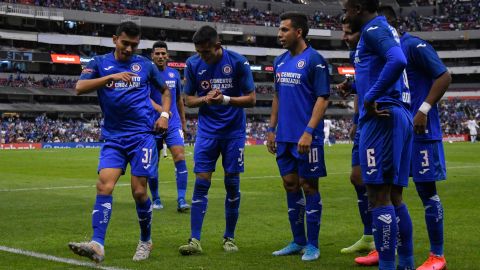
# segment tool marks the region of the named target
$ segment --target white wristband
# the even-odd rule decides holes
[[[419,111],[426,115],[428,115],[428,113],[430,110],[432,106],[428,103],[427,102],[423,102],[419,109]]]
[[[231,97],[229,96],[223,95],[223,98],[222,105],[228,105],[230,102]]]
[[[170,116],[169,113],[165,112],[162,112],[160,117],[163,117],[167,119],[168,120]]]

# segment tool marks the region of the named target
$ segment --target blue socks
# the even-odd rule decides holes
[[[424,206],[425,212],[425,220],[430,242],[430,250],[433,254],[441,256],[444,252],[444,225],[443,227],[444,211],[440,199],[437,193],[436,188],[435,182],[417,182],[416,185],[417,191],[421,199]]]
[[[399,259],[398,265],[400,269],[415,269],[414,263],[413,250],[413,228],[411,219],[407,208],[405,204],[401,204],[400,206],[395,207],[395,212],[397,220],[398,228],[397,251]]]
[[[312,245],[318,248],[318,240],[321,220],[322,210],[322,205],[320,193],[316,193],[312,195],[305,195],[306,203],[305,209],[306,211],[307,233],[308,244]]]
[[[204,217],[207,209],[208,203],[208,193],[211,183],[211,182],[204,179],[197,178],[195,183],[192,200],[191,215],[191,238],[194,238],[200,240],[201,233]]]
[[[373,234],[375,242],[376,249],[379,254],[379,269],[386,270],[395,270],[395,256],[397,233],[398,229],[397,227],[395,211],[393,205],[379,207],[372,209],[372,217],[373,221],[372,225],[373,229]]]
[[[225,206],[226,230],[225,228],[224,238],[228,237],[230,238],[234,238],[234,234],[239,214],[240,198],[241,196],[239,187],[240,183],[239,174],[234,174],[236,175],[231,175],[225,176],[224,182],[226,191]]]
[[[292,233],[293,234],[294,242],[299,245],[304,246],[306,245],[306,240],[304,223],[305,207],[305,200],[303,196],[303,192],[300,190],[297,192],[287,192],[287,197],[288,215]]]
[[[176,180],[177,188],[178,199],[183,198],[181,199],[185,199],[186,192],[187,188],[188,172],[185,160],[181,160],[175,163]]]
[[[372,235],[372,216],[370,211],[369,210],[369,205],[367,192],[366,187],[365,185],[354,185],[356,193],[357,193],[358,204],[358,208],[362,222],[364,226],[364,235]]]
[[[102,245],[104,245],[105,236],[109,221],[111,216],[112,208],[112,203],[113,199],[111,195],[97,195],[92,214],[92,220],[93,236],[91,240],[96,242]]]
[[[148,185],[152,196],[152,200],[154,201],[158,199],[160,199],[159,192],[159,187],[158,174],[157,172],[157,176],[153,178],[148,178]]]
[[[149,241],[151,238],[151,230],[152,210],[152,206],[150,198],[148,198],[145,202],[141,203],[136,203],[136,209],[141,232],[140,240],[144,242]]]

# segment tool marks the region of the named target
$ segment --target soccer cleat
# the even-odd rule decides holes
[[[184,213],[189,211],[191,207],[189,204],[187,204],[184,198],[179,198],[177,201],[177,211],[181,213]]]
[[[224,237],[223,244],[223,248],[225,252],[237,252],[239,250],[235,243],[234,239],[232,238],[227,238],[229,237],[225,238]]]
[[[78,243],[74,242],[70,242],[68,245],[71,250],[76,254],[83,257],[86,257],[97,263],[99,263],[103,262],[105,253],[104,252],[104,248],[99,244],[95,242],[91,241],[89,242],[80,242]]]
[[[302,260],[305,261],[311,261],[316,260],[318,259],[320,255],[320,251],[319,248],[316,247],[310,244],[306,246],[304,254],[302,256]]]
[[[282,249],[275,251],[271,254],[274,256],[282,256],[296,254],[302,253],[304,251],[305,247],[297,244],[294,242],[292,242]]]
[[[139,241],[136,251],[133,257],[133,261],[139,261],[148,259],[151,251],[153,247],[152,241],[150,240],[145,242],[143,241]]]
[[[190,238],[188,243],[187,245],[183,245],[179,247],[179,250],[180,254],[187,256],[188,255],[193,255],[202,253],[203,251],[200,244],[200,241],[194,238]]]
[[[376,250],[372,250],[368,255],[355,258],[355,262],[360,265],[369,266],[371,266],[378,265],[379,261],[379,255],[377,251]]]
[[[153,209],[155,209],[160,210],[164,208],[164,207],[160,199],[155,199],[153,203]]]
[[[417,270],[445,270],[447,269],[446,264],[446,260],[444,256],[439,256],[432,253],[430,253],[429,257],[422,265],[417,268]]]
[[[363,235],[357,242],[350,246],[342,249],[341,250],[340,252],[344,254],[360,252],[369,252],[375,249],[375,244],[372,235]]]

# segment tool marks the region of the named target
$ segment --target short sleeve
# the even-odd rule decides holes
[[[94,59],[92,59],[82,71],[80,76],[79,80],[86,80],[98,78],[100,77],[97,61],[95,57]]]
[[[328,65],[324,59],[318,54],[314,54],[311,56],[311,60],[309,68],[310,78],[312,80],[313,91],[317,97],[329,97],[330,93],[329,70]]]
[[[414,64],[424,71],[428,73],[431,77],[435,79],[437,78],[447,71],[447,69],[432,46],[425,41],[419,40],[419,42],[413,43],[410,50],[411,56],[409,60],[414,62]]]
[[[150,81],[153,85],[159,89],[161,89],[165,87],[165,82],[162,77],[158,69],[153,62],[149,62],[150,70]]]
[[[184,72],[184,76],[186,81],[183,89],[184,93],[190,96],[192,96],[196,94],[195,79],[194,73],[192,65],[190,61],[187,61],[186,66]]]
[[[240,60],[237,64],[237,69],[238,75],[237,75],[239,83],[239,87],[242,92],[247,94],[252,92],[255,91],[255,87],[252,74],[248,60],[244,59],[240,59]]]

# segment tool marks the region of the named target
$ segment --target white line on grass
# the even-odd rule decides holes
[[[127,270],[129,269],[112,267],[103,266],[90,262],[85,262],[73,259],[64,258],[58,257],[51,255],[34,252],[5,246],[0,246],[0,251],[3,251],[16,254],[37,258],[46,260],[73,265],[106,270]]]

